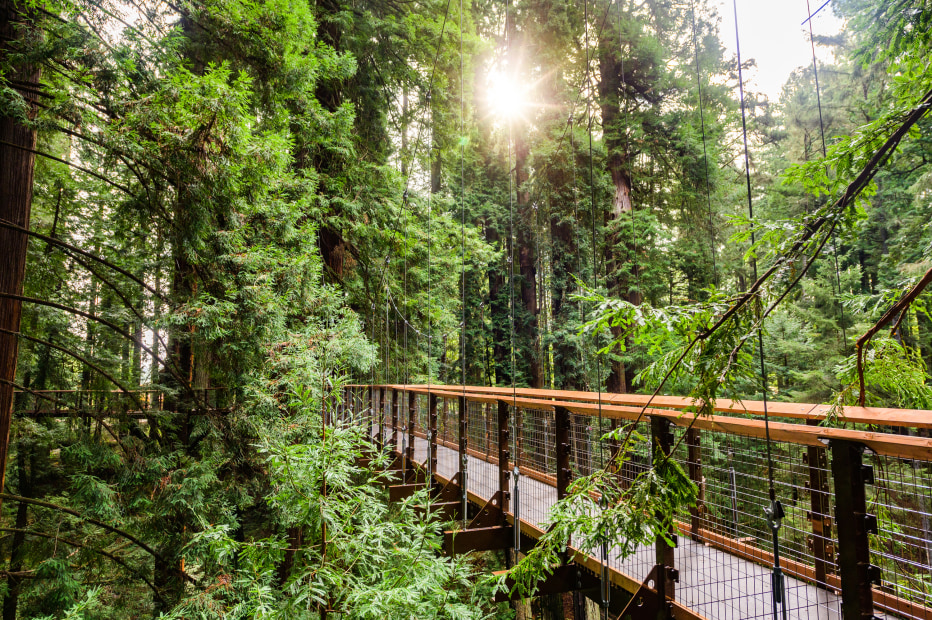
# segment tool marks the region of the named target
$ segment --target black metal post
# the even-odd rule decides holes
[[[670,545],[662,536],[658,536],[655,542],[655,560],[658,570],[657,591],[661,601],[666,599],[673,600],[675,592],[674,584],[677,577],[674,565],[674,546]],[[652,460],[658,456],[658,450],[665,455],[669,455],[673,444],[673,435],[670,430],[670,423],[668,419],[657,416],[651,416]],[[669,605],[661,604],[657,620],[665,620],[670,618]],[[671,528],[666,535],[673,541],[675,535]]]
[[[807,485],[810,493],[810,509],[809,518],[812,530],[808,546],[813,556],[816,581],[816,587],[828,589],[827,576],[833,569],[834,546],[832,542],[828,472],[828,455],[824,447],[809,446],[805,456],[809,477]],[[810,420],[806,424],[815,425],[818,421]]]
[[[869,533],[876,533],[877,526],[876,517],[866,513],[866,484],[873,484],[873,468],[863,463],[864,445],[855,442],[833,439],[830,443],[832,462],[832,473],[835,484],[835,518],[838,536],[838,566],[841,585],[842,611],[842,620],[864,620],[873,619],[872,580],[879,579],[879,569],[870,565],[870,552]]]
[[[509,404],[505,401],[499,401],[498,406],[498,444],[499,488],[502,494],[502,504],[501,509],[503,516],[509,509],[510,497],[509,484],[509,466],[510,458],[509,443],[510,433],[508,428],[509,414]]]

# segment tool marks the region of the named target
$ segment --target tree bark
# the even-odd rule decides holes
[[[629,277],[629,273],[636,278],[638,269],[637,248],[633,242],[633,235],[622,235],[619,226],[626,219],[633,220],[632,181],[628,170],[629,158],[625,141],[617,131],[622,122],[622,102],[626,101],[621,62],[616,38],[617,33],[609,32],[599,46],[599,67],[600,79],[598,87],[607,155],[606,165],[615,189],[610,211],[606,215],[609,233],[606,245],[606,259],[609,294],[620,297],[635,305],[641,304],[641,294]],[[633,368],[627,368],[622,360],[612,360],[606,386],[608,392],[625,393],[630,389],[633,379]],[[617,339],[623,334],[619,326],[611,329],[613,337]],[[625,260],[632,262],[628,271],[623,269]]]
[[[13,536],[10,556],[9,569],[10,573],[17,573],[23,569],[23,546],[25,542],[25,529],[28,524],[28,504],[21,501],[17,507],[15,525],[16,531]],[[22,583],[20,578],[11,576],[8,583],[9,591],[3,601],[2,612],[2,620],[16,620],[19,596]],[[20,445],[18,457],[19,481],[19,490],[24,496],[28,495],[33,486],[31,473],[26,466],[27,458],[32,450],[23,441]]]
[[[0,218],[24,228],[29,228],[32,197],[35,156],[29,149],[36,149],[36,131],[23,125],[11,116],[3,115],[0,120]],[[12,383],[15,379],[18,350],[18,338],[6,333],[0,333],[0,410],[0,490],[5,482],[6,465],[13,404],[13,390]],[[25,233],[0,227],[0,293],[22,295],[28,243],[28,237]],[[28,20],[21,12],[22,5],[10,0],[0,0],[0,54],[7,54],[25,36]],[[30,105],[31,115],[36,113],[35,101],[41,75],[41,67],[24,63],[14,68],[7,78],[11,83],[21,83],[31,87],[21,93]],[[0,327],[14,333],[21,329],[22,301],[0,297]]]
[[[518,276],[515,280],[515,343],[517,360],[526,365],[526,379],[531,388],[541,388],[543,384],[538,326],[537,279],[537,250],[535,241],[536,217],[526,183],[529,177],[528,162],[530,149],[527,138],[528,125],[522,114],[518,114],[511,122],[515,161],[514,175],[517,216],[514,220],[515,251],[512,258],[517,262],[516,269]],[[529,83],[529,77],[520,51],[525,49],[517,29],[513,12],[508,15],[509,41],[509,63],[513,81],[518,84]],[[519,313],[517,306],[519,296],[523,311]]]

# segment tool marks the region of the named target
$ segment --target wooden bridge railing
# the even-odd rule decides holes
[[[763,403],[718,401],[713,416],[695,418],[688,398],[657,397],[639,420],[647,396],[466,386],[381,385],[348,387],[338,414],[372,423],[376,446],[398,454],[403,483],[423,483],[425,472],[432,474],[439,499],[456,516],[456,500],[465,493],[480,512],[469,525],[486,538],[472,538],[473,549],[510,547],[505,530],[514,519],[509,472],[517,465],[526,490],[521,493],[521,530],[531,546],[552,500],[565,494],[571,478],[610,464],[615,446],[599,440],[612,427],[636,425],[635,430],[672,455],[700,489],[698,506],[678,512],[679,546],[671,549],[660,538],[653,553],[638,553],[622,562],[611,561],[612,583],[630,593],[637,592],[643,575],[661,576],[656,587],[667,601],[670,617],[771,618],[769,574],[751,576],[748,566],[770,567],[774,549],[763,508],[768,506]],[[783,567],[789,577],[785,599],[791,618],[870,618],[879,612],[891,617],[932,619],[932,440],[925,436],[932,425],[932,412],[849,407],[841,420],[854,428],[820,426],[830,411],[823,405],[769,403],[777,496],[787,512],[778,536]],[[650,466],[650,446],[641,444],[616,473],[626,485]],[[438,452],[442,448],[455,452],[455,472],[438,473]],[[423,464],[414,460],[416,441],[427,446]],[[595,558],[580,561],[596,572],[601,568]],[[554,498],[542,497],[540,488],[555,488]],[[476,461],[489,464],[483,468],[467,465]]]
[[[61,417],[80,416],[88,414],[114,416],[143,417],[148,413],[166,410],[170,403],[164,390],[152,388],[125,391],[117,390],[48,390],[14,391],[14,399],[13,410],[15,415],[23,417]],[[194,391],[197,403],[208,410],[221,410],[229,406],[227,389],[223,388],[199,388]]]

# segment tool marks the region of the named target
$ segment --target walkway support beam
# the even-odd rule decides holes
[[[810,493],[810,511],[808,517],[811,523],[812,533],[809,537],[807,546],[813,557],[816,586],[828,590],[828,574],[834,571],[834,548],[831,529],[832,525],[830,507],[830,492],[828,472],[828,454],[825,448],[808,445],[804,458],[809,474],[807,485]],[[807,421],[807,425],[814,425],[814,421]]]
[[[674,546],[668,543],[664,536],[657,536],[655,543],[655,564],[657,581],[656,588],[660,601],[675,600],[675,582],[679,580],[675,567]],[[652,458],[657,459],[661,455],[668,456],[671,452],[674,440],[670,420],[657,416],[650,416]],[[666,620],[670,618],[668,606],[662,604],[656,616],[657,620]],[[675,534],[672,527],[667,531],[667,538],[675,541]]]
[[[840,576],[843,620],[867,620],[875,618],[871,582],[879,579],[879,569],[870,564],[870,551],[869,534],[877,531],[877,518],[866,511],[866,485],[873,483],[873,468],[863,463],[864,445],[846,440],[832,440],[830,444],[832,460],[832,472],[835,482],[835,512],[839,545],[838,564]]]
[[[502,495],[502,504],[501,509],[503,514],[510,510],[509,471],[510,454],[509,447],[510,433],[508,428],[509,416],[509,405],[506,401],[502,400],[498,402],[498,459],[499,481],[499,490]]]

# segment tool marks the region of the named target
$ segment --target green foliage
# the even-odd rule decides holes
[[[552,573],[553,568],[563,562],[570,541],[578,553],[599,557],[603,544],[622,560],[635,552],[640,545],[651,544],[660,537],[672,545],[671,533],[675,530],[676,509],[695,505],[699,490],[678,464],[656,449],[651,467],[637,476],[630,485],[622,486],[619,477],[610,471],[603,470],[575,479],[568,490],[568,494],[551,508],[547,521],[552,524],[526,556],[506,575],[515,581],[514,591],[531,597],[541,576]],[[612,465],[620,468],[644,438],[631,434]],[[500,577],[498,583],[503,588],[505,577]]]

